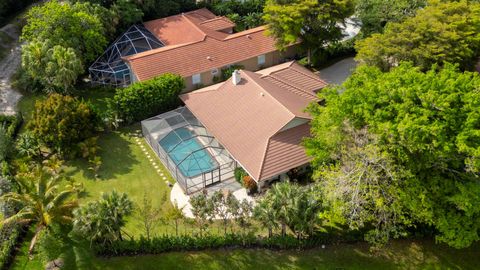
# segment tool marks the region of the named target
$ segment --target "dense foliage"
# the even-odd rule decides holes
[[[123,239],[121,230],[126,222],[126,218],[133,212],[133,204],[125,193],[119,193],[114,190],[108,194],[102,194],[99,200],[87,203],[75,211],[74,226],[75,231],[77,232],[92,243],[104,244]]]
[[[367,37],[374,33],[382,33],[386,24],[390,22],[400,22],[409,17],[414,16],[416,12],[419,8],[423,8],[426,4],[427,0],[357,0],[355,11],[356,15],[363,25],[361,30],[364,37]]]
[[[76,81],[77,77],[83,72],[83,66],[74,49],[70,48],[66,48],[60,45],[53,46],[49,40],[41,41],[34,40],[22,46],[22,68],[27,73],[30,78],[34,78],[45,88],[46,92],[61,92],[66,93]]]
[[[0,226],[0,269],[6,269],[9,264],[13,259],[13,254],[16,248],[17,244],[22,232],[21,227],[17,224],[13,224],[6,226]]]
[[[11,154],[13,150],[13,146],[14,138],[22,121],[21,115],[0,115],[0,163],[6,159]],[[2,173],[0,169],[0,176],[2,176]]]
[[[165,235],[153,238],[149,240],[143,238],[136,240],[115,241],[110,245],[98,245],[94,247],[96,254],[102,256],[133,256],[143,254],[157,254],[172,251],[183,251],[200,250],[220,248],[235,248],[239,247],[250,248],[254,247],[258,248],[281,249],[299,249],[318,246],[327,242],[327,239],[323,237],[313,237],[306,239],[298,239],[290,235],[285,237],[281,236],[275,236],[267,238],[257,237],[251,234],[228,234],[224,235],[215,235],[193,236],[187,235],[175,236]]]
[[[228,0],[226,1],[217,1],[212,4],[210,8],[216,15],[229,17],[228,18],[236,24],[235,29],[237,31],[241,31],[259,26],[264,24],[263,17],[263,9],[265,4],[265,0],[254,0],[244,1]]]
[[[276,38],[277,47],[282,49],[291,44],[301,40],[304,47],[310,50],[319,47],[323,47],[333,41],[341,40],[342,36],[341,30],[338,22],[342,22],[353,13],[354,7],[353,1],[349,0],[330,0],[326,1],[308,0],[267,0],[264,10],[264,19],[268,26],[268,34]]]
[[[37,166],[30,171],[17,174],[15,181],[17,189],[1,196],[0,200],[18,205],[19,211],[3,220],[0,225],[7,226],[17,223],[22,224],[33,224],[35,228],[35,233],[31,241],[29,249],[29,254],[31,254],[41,232],[48,229],[55,224],[67,224],[71,222],[72,218],[72,211],[77,205],[77,201],[73,196],[77,192],[73,185],[61,183],[63,179],[57,175],[47,172],[44,168]]]
[[[427,7],[418,11],[416,15],[400,23],[388,23],[383,34],[374,34],[370,37],[357,43],[357,59],[369,65],[373,65],[385,70],[398,65],[400,61],[410,61],[424,70],[430,69],[431,65],[436,63],[440,64],[445,61],[453,63],[459,63],[462,69],[472,69],[477,62],[480,52],[480,3],[474,3],[470,1],[464,0],[460,1],[431,1]]]
[[[372,164],[394,163],[400,174],[384,175],[392,169],[370,172],[399,187],[400,194],[395,198],[404,210],[402,214],[409,217],[411,222],[431,226],[436,229],[436,238],[454,247],[464,247],[479,239],[480,223],[480,185],[478,175],[480,167],[480,110],[480,96],[478,92],[480,88],[480,77],[477,73],[461,72],[453,65],[447,64],[440,72],[434,68],[425,73],[407,63],[403,63],[386,74],[374,67],[361,67],[343,86],[345,91],[340,95],[337,88],[326,90],[324,95],[326,106],[312,105],[309,111],[313,114],[312,129],[314,137],[306,142],[308,153],[314,157],[313,164],[318,174],[333,160],[340,166],[347,164],[339,155],[348,135],[343,131],[346,120],[356,129],[368,128],[368,132],[376,138],[379,152],[376,158],[381,158],[385,152],[387,160],[377,160]],[[368,214],[373,214],[379,208],[371,208]],[[378,196],[376,200],[382,200],[378,193],[370,193]],[[341,188],[342,183],[338,181],[337,188]],[[389,208],[393,205],[384,200]],[[347,198],[343,198],[344,203],[348,203]]]
[[[105,36],[107,32],[102,20],[102,16],[105,16],[104,11],[85,3],[70,4],[69,2],[59,2],[55,0],[46,2],[45,4],[36,6],[29,10],[26,16],[27,23],[23,29],[21,37],[23,41],[31,42],[35,40],[44,41],[48,40],[51,42],[50,46],[60,45],[66,48],[73,48],[84,64],[93,60],[102,53],[104,48],[108,44]]]
[[[178,95],[184,87],[184,82],[183,78],[177,75],[169,74],[164,74],[160,76],[147,81],[132,84],[129,87],[117,89],[113,101],[113,108],[120,118],[129,123],[147,118],[156,114],[170,110],[179,104]]]
[[[57,94],[53,94],[43,101],[37,101],[32,118],[27,127],[37,139],[54,151],[66,154],[74,152],[79,148],[78,143],[82,142],[94,136],[97,126],[98,120],[96,115],[88,103],[69,96],[64,96]]]

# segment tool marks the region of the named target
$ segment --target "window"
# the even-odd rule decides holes
[[[261,55],[257,57],[257,61],[259,66],[264,65],[265,63],[265,55]]]
[[[192,84],[195,85],[200,84],[201,82],[201,74],[195,74],[193,75],[192,76]]]

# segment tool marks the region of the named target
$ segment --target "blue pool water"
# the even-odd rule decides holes
[[[211,156],[203,147],[199,141],[194,137],[192,138],[192,132],[185,128],[180,128],[170,133],[158,142],[178,167],[184,176],[189,177],[193,177],[205,172],[213,170],[218,166],[216,161]]]

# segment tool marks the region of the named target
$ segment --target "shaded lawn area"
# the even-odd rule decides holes
[[[70,255],[75,256],[69,261],[76,262],[74,267],[69,269],[127,269],[259,269],[265,270],[272,269],[418,269],[478,269],[480,248],[479,244],[467,249],[458,250],[437,244],[429,240],[412,241],[408,240],[398,240],[391,243],[379,253],[375,255],[369,252],[368,244],[363,243],[353,244],[327,245],[325,249],[321,248],[303,251],[275,251],[259,249],[214,250],[210,251],[186,252],[174,252],[157,255],[150,255],[131,257],[97,258],[73,248]],[[16,263],[12,269],[42,269],[41,265],[37,260],[30,261],[26,260],[26,256],[19,256],[25,259],[22,261],[17,259]],[[22,251],[26,253],[26,246]]]

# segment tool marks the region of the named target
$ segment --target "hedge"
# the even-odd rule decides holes
[[[20,225],[14,224],[14,225],[2,227],[0,229],[0,269],[7,269],[12,261],[14,252],[16,247],[19,240],[22,235],[22,229]]]
[[[13,138],[14,137],[15,137],[23,121],[23,118],[21,114],[16,114],[18,115],[0,115],[0,125],[6,125],[7,133],[7,134]]]
[[[318,246],[324,244],[328,241],[328,237],[317,236],[306,239],[298,239],[291,235],[283,236],[274,236],[269,238],[257,237],[251,234],[244,235],[238,234],[228,234],[226,235],[217,235],[195,236],[188,235],[174,236],[167,235],[156,237],[150,239],[142,238],[138,240],[132,240],[116,241],[108,245],[95,245],[94,248],[95,253],[100,256],[129,256],[149,254],[156,254],[173,251],[189,251],[224,248],[257,248],[280,249],[301,249]]]
[[[115,111],[119,117],[128,123],[141,120],[172,109],[179,104],[178,96],[183,88],[185,87],[183,78],[177,75],[167,73],[147,81],[135,83],[125,88],[120,88],[116,90],[116,94],[113,98],[113,106]]]

